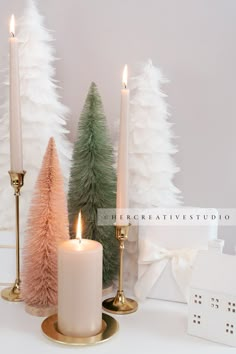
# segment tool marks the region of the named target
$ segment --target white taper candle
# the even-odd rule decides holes
[[[120,119],[119,142],[118,156],[117,177],[117,192],[116,209],[123,209],[128,208],[128,141],[129,119],[129,89],[127,89],[127,74],[128,76],[127,68],[127,64],[124,69],[123,76],[123,88],[121,91],[121,102]],[[117,220],[118,225],[120,220]]]
[[[10,60],[9,65],[9,73],[10,95],[10,101],[9,99],[10,107],[10,156],[11,164],[10,169],[14,172],[23,172],[23,163],[22,140],[21,120],[20,97],[20,81],[19,74],[18,51],[18,46],[17,39],[15,36],[15,20],[14,15],[12,15],[10,23],[9,53]]]

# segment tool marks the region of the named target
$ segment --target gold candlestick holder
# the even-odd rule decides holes
[[[107,311],[116,314],[127,314],[135,312],[138,308],[138,304],[134,299],[126,298],[124,293],[123,286],[123,259],[125,246],[125,242],[128,238],[128,231],[130,225],[120,225],[122,226],[116,225],[116,237],[119,242],[120,263],[119,272],[119,280],[117,293],[115,297],[104,300],[102,304],[103,308]]]
[[[1,295],[2,298],[8,301],[14,302],[18,302],[23,301],[21,294],[21,290],[20,286],[21,282],[20,277],[20,232],[19,207],[19,203],[20,191],[24,183],[24,176],[26,172],[25,171],[21,172],[17,172],[9,171],[10,178],[12,187],[14,188],[15,201],[16,219],[16,278],[15,282],[12,287],[6,288],[2,290]]]

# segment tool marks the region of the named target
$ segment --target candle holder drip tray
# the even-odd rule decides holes
[[[94,345],[106,341],[112,337],[118,331],[119,327],[118,321],[103,312],[102,317],[102,326],[101,331],[97,334],[93,336],[89,337],[72,337],[64,335],[58,331],[57,322],[57,315],[55,314],[45,319],[42,324],[42,330],[45,335],[51,340],[61,344],[79,346]]]

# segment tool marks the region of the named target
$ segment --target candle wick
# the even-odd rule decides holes
[[[10,32],[10,36],[13,37],[15,37],[15,34],[12,32]]]
[[[124,83],[123,85],[125,90],[127,87],[127,85]]]

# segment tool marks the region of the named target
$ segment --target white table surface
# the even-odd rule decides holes
[[[10,303],[0,298],[0,335],[1,353],[12,354],[19,353],[46,354],[74,353],[77,351],[82,351],[86,354],[94,353],[99,354],[145,353],[152,354],[174,354],[178,353],[187,354],[222,354],[235,352],[235,349],[186,335],[187,317],[187,306],[182,304],[148,299],[145,303],[139,304],[139,308],[136,313],[122,316],[114,316],[119,321],[120,327],[119,332],[108,341],[94,346],[86,347],[73,347],[56,344],[45,337],[41,330],[41,325],[43,318],[34,317],[24,312],[24,303]]]

